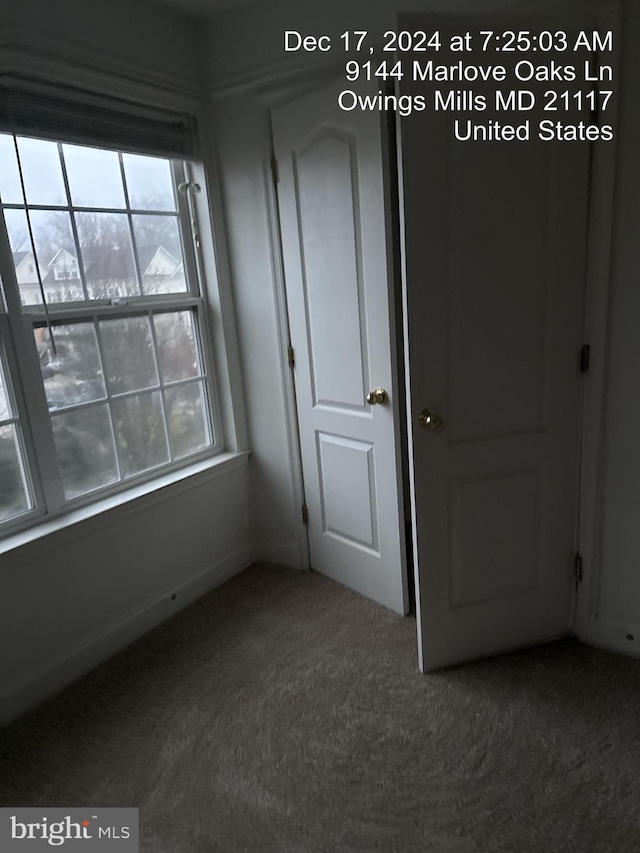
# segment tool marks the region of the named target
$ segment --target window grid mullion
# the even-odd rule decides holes
[[[109,405],[113,402],[134,397],[140,394],[147,393],[168,391],[192,384],[201,383],[207,379],[206,374],[198,374],[197,376],[176,380],[166,383],[154,385],[123,392],[115,393],[108,392],[106,396],[73,404],[71,405],[48,410],[52,416],[74,412],[83,409],[87,409],[101,405]],[[2,421],[0,426],[14,421]]]
[[[195,376],[188,377],[183,379],[176,380],[172,380],[168,382],[163,382],[162,387],[167,390],[186,385],[199,381],[207,379],[207,373],[200,373]]]
[[[108,405],[110,399],[104,397],[93,400],[85,401],[67,406],[63,407],[50,409],[49,412],[52,417],[65,414],[69,414],[80,410],[92,408],[102,405]]]
[[[112,398],[113,403],[123,399],[130,399],[134,397],[151,396],[158,393],[159,388],[149,389],[145,388],[136,391],[123,397],[118,397]],[[171,457],[168,442],[166,423],[164,419],[164,412],[162,409],[163,419],[163,423],[165,435],[165,441],[167,449],[167,456],[168,462],[161,462],[156,465],[152,466],[152,469],[160,469],[174,461]],[[122,480],[128,479],[151,469],[144,469],[131,475],[123,475]]]
[[[213,403],[212,382],[210,376],[210,371],[206,368],[209,362],[206,355],[202,338],[202,330],[201,323],[204,322],[204,317],[197,312],[192,310],[192,326],[194,330],[194,340],[199,361],[200,367],[207,379],[202,385],[203,401],[203,411],[207,437],[208,442],[212,443],[217,440],[214,432],[213,413],[214,408]]]
[[[163,379],[160,367],[158,346],[154,320],[152,312],[150,310],[148,314],[150,326],[153,345],[154,357],[158,379],[161,398],[161,405],[166,445],[167,449],[168,457],[171,461],[175,461],[170,441],[167,414],[166,409]]]
[[[130,236],[134,258],[134,262],[136,273],[138,291],[140,296],[144,296],[142,273],[138,251],[136,237],[134,231],[132,214],[130,208],[130,202],[127,184],[122,153],[118,151],[118,157],[122,183],[125,200],[125,209],[127,216]]]
[[[83,205],[74,205],[71,203],[67,205],[53,205],[29,203],[25,204],[0,202],[0,209],[57,212],[102,213],[113,213],[122,214],[128,211],[135,215],[142,215],[171,217],[177,220],[180,218],[180,210],[150,210],[134,208],[115,207],[95,207]]]
[[[72,233],[76,251],[76,256],[78,260],[78,269],[85,298],[85,300],[89,301],[88,291],[81,248],[77,230],[77,225],[73,209],[67,170],[62,144],[58,142],[58,149],[64,186],[69,206],[68,211],[71,224]]]
[[[111,395],[107,373],[99,319],[98,317],[93,317],[93,324],[96,338],[99,360],[102,371],[103,381],[106,397],[99,402],[107,405],[115,456],[119,483],[124,480],[122,463],[122,459],[116,433],[111,402]]]

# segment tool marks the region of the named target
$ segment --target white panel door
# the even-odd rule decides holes
[[[579,453],[579,420],[582,380],[579,368],[584,293],[588,200],[589,144],[561,142],[463,142],[452,139],[453,114],[417,112],[401,122],[405,230],[405,275],[412,497],[421,668],[426,671],[561,636],[570,630]],[[398,28],[447,31],[447,25],[433,17],[407,16]],[[498,117],[489,110],[480,114],[463,113],[457,117],[485,122]],[[428,93],[427,85],[402,82],[405,94]],[[484,20],[483,29],[503,29],[505,24]],[[467,29],[463,20],[455,31]]]
[[[311,567],[402,614],[407,611],[407,598],[399,434],[399,406],[394,379],[391,292],[385,216],[381,123],[379,114],[345,113],[336,106],[337,84],[273,110],[273,134],[279,174],[278,197],[291,338],[295,353],[295,381],[306,501]],[[367,395],[381,387],[389,397],[385,403],[367,403]]]

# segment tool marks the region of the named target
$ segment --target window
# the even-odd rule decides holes
[[[220,447],[212,415],[213,392],[204,313],[191,227],[194,216],[188,197],[188,167],[169,159],[0,133],[0,267],[3,299],[0,305],[0,532],[96,499],[114,491],[216,452]]]

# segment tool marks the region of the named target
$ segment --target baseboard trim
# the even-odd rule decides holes
[[[586,638],[578,636],[582,641],[599,648],[634,658],[640,658],[640,624],[632,621],[625,622],[617,620],[595,617],[590,622]]]
[[[0,724],[5,725],[76,680],[179,611],[249,566],[254,561],[252,545],[248,544],[240,548],[176,586],[171,587],[139,607],[91,634],[70,648],[53,656],[18,680],[6,686],[0,695]]]
[[[269,562],[291,568],[305,570],[308,566],[299,553],[299,549],[295,546],[280,546],[261,543],[254,543],[252,547],[252,554],[253,562]]]

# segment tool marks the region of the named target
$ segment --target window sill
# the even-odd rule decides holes
[[[148,508],[160,502],[173,498],[187,490],[224,475],[248,464],[249,451],[237,453],[226,452],[158,477],[52,519],[43,521],[27,529],[9,536],[0,542],[0,556],[3,566],[9,556],[28,559],[29,545],[37,544],[39,551],[59,547],[67,541],[90,533],[100,527],[116,523],[119,518]]]

